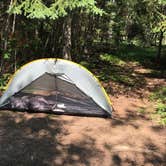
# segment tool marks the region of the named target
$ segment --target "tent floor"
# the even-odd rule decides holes
[[[16,94],[9,99],[9,103],[2,108],[0,109],[6,109],[22,111],[33,112],[42,112],[60,114],[76,115],[89,116],[98,116],[105,117],[109,116],[109,114],[95,103],[91,98],[82,99],[78,98],[74,98],[58,93],[52,93],[52,95],[43,95],[19,92],[20,93]]]

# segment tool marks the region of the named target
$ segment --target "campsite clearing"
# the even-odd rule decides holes
[[[95,118],[59,115],[51,115],[40,113],[33,114],[7,111],[0,112],[0,155],[0,165],[47,165],[51,166],[56,165],[93,165],[97,166],[104,165],[102,166],[119,165],[157,165],[161,166],[166,164],[166,130],[151,120],[147,115],[143,115],[137,111],[138,107],[136,106],[143,104],[141,100],[120,96],[117,98],[113,98],[114,106],[117,111],[116,116],[112,119]],[[120,100],[122,104],[118,104]]]
[[[8,111],[0,111],[0,165],[46,165],[52,166],[57,165],[80,166],[87,165],[103,166],[118,165],[143,165],[147,166],[154,165],[162,166],[166,165],[166,128],[159,125],[152,117],[154,103],[149,101],[146,97],[142,98],[139,96],[126,95],[117,93],[114,97],[110,95],[114,106],[115,112],[113,112],[113,119],[96,118],[60,115],[62,116],[57,115],[38,113],[33,114]],[[166,83],[161,78],[149,78],[145,77],[149,83],[143,87],[140,93],[145,94],[149,93],[147,85],[154,89],[154,87],[163,85]],[[143,73],[143,68],[139,70]]]

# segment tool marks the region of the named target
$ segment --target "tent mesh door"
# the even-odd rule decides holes
[[[49,111],[58,113],[88,115],[107,115],[107,112],[105,111],[99,106],[95,103],[93,99],[88,96],[69,80],[65,79],[64,80],[62,76],[59,76],[53,75],[46,73],[41,76],[32,82],[31,83],[9,99],[9,104],[5,106],[9,109],[28,110],[32,110],[36,112],[47,112]]]

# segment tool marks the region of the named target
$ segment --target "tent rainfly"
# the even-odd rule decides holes
[[[93,116],[105,117],[106,116],[111,116],[112,111],[112,107],[109,98],[104,89],[94,75],[82,66],[73,62],[67,60],[51,58],[41,59],[33,61],[25,65],[18,70],[13,76],[9,82],[4,93],[0,99],[0,109],[18,110],[36,112],[50,112],[58,114],[63,114]]]

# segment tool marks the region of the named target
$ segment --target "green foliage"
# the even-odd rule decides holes
[[[166,32],[166,16],[164,15],[162,15],[162,19],[161,20],[153,30],[153,32],[160,32],[161,31]]]
[[[139,86],[138,78],[140,79],[142,78],[137,77],[133,71],[134,70],[130,70],[128,66],[128,62],[129,60],[122,57],[117,54],[101,54],[100,57],[100,62],[98,63],[102,63],[105,64],[99,72],[99,79],[105,82],[113,81],[114,82],[124,85],[128,86],[130,88],[135,86]],[[144,83],[144,81],[140,82],[143,83]]]
[[[162,116],[166,117],[166,105],[162,103],[158,103],[157,108],[157,112]]]
[[[147,109],[143,107],[138,109],[138,113],[143,114],[145,114],[146,110]]]
[[[111,75],[111,80],[117,82],[121,83],[122,84],[126,85],[130,87],[130,86],[134,86],[134,82],[132,78],[131,79],[130,75],[126,75],[125,73],[123,74],[121,73],[120,75],[116,74],[117,75]]]
[[[100,59],[107,62],[118,65],[124,65],[125,63],[125,61],[124,61],[119,58],[118,57],[118,56],[111,54],[102,54],[101,56],[100,54]]]
[[[6,52],[5,54],[4,52],[3,58],[5,59],[9,59],[11,55],[9,54],[11,53]]]
[[[166,125],[166,102],[165,104],[161,103],[158,103],[156,109],[158,115],[160,115],[160,122],[162,125]]]
[[[80,64],[81,65],[87,68],[93,68],[92,65],[93,64],[91,64],[86,61],[81,61]]]
[[[118,53],[117,56],[123,60],[127,62],[128,61],[130,61],[141,64],[148,64],[146,63],[150,64],[150,61],[153,61],[154,57],[155,59],[156,51],[154,47],[152,47],[146,48],[138,46],[132,45],[122,45],[121,48]]]
[[[157,113],[160,117],[160,122],[162,125],[166,125],[166,87],[164,87],[157,89],[150,97],[150,99],[157,102],[156,109],[156,115]]]
[[[151,100],[155,100],[159,102],[166,103],[166,87],[163,87],[158,89],[152,94],[151,94],[150,98]]]
[[[166,15],[165,11],[166,1],[164,0],[146,0],[147,4],[148,12],[150,14],[148,14],[152,29],[152,30],[154,33],[162,31],[165,32],[166,30]]]
[[[14,50],[15,51],[17,46],[15,38],[11,39],[9,39],[7,43],[8,47],[7,50],[4,51],[2,55],[4,60],[9,60],[12,56],[14,54]]]
[[[0,91],[6,90],[5,89],[5,87],[11,76],[11,74],[10,73],[6,73],[5,75],[4,73],[0,79]]]
[[[60,17],[66,16],[69,12],[77,8],[81,8],[87,12],[90,13],[102,15],[103,14],[103,10],[98,8],[96,5],[96,1],[94,0],[73,0],[67,1],[63,0],[51,1],[44,1],[44,2],[41,0],[26,0],[20,1],[18,0],[11,4],[8,11],[9,13],[18,14],[18,15],[22,14],[28,18],[35,19],[33,18],[42,19],[48,18],[52,19],[56,19]]]
[[[46,16],[49,16],[50,12],[48,8],[43,4],[41,0],[35,0],[31,1],[29,0],[26,0],[22,1],[17,1],[12,4],[9,8],[8,12],[10,13],[17,14],[23,14],[28,17],[31,18],[46,18]]]

